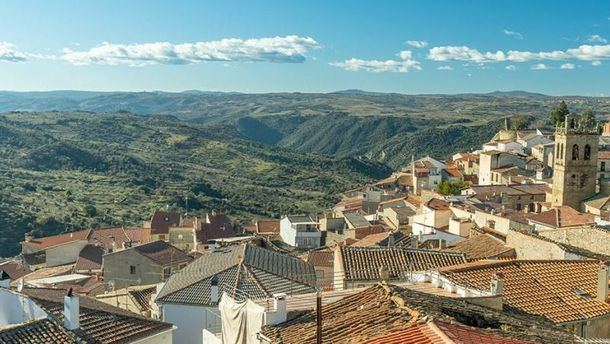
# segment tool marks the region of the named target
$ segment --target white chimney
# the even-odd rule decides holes
[[[490,287],[490,291],[492,295],[501,295],[503,294],[504,282],[504,274],[501,272],[497,272],[493,274]]]
[[[219,301],[219,294],[218,277],[219,276],[215,275],[211,278],[210,300],[212,304],[218,303]]]
[[[284,293],[273,294],[274,300],[274,308],[276,313],[275,320],[278,323],[282,323],[286,321],[287,319],[287,306],[286,299],[287,295]]]
[[[0,270],[0,288],[3,288],[10,289],[10,278],[8,274],[4,271]]]
[[[609,287],[608,283],[609,275],[608,266],[608,262],[600,262],[598,270],[598,276],[597,291],[596,300],[603,302],[607,302],[608,300]]]
[[[64,298],[64,327],[69,330],[74,330],[80,328],[80,321],[79,296],[73,293],[72,289],[70,289],[67,294]]]

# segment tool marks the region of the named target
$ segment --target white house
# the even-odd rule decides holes
[[[205,339],[207,343],[214,343],[214,336],[220,337],[222,332],[222,322],[219,304],[222,293],[226,293],[232,298],[239,302],[249,299],[254,301],[273,298],[275,294],[297,295],[315,292],[314,284],[316,280],[314,267],[297,258],[249,244],[244,244],[218,248],[205,252],[196,260],[177,273],[172,275],[157,295],[155,301],[162,313],[162,319],[177,326],[173,339],[173,343],[202,343]]]
[[[323,245],[323,233],[319,230],[317,222],[312,219],[309,215],[287,215],[280,222],[280,235],[283,241],[289,245],[299,248],[317,248]]]

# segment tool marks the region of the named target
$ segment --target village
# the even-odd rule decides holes
[[[534,128],[514,130],[507,118],[505,126],[477,150],[458,153],[446,161],[429,156],[413,157],[410,163],[387,178],[343,194],[342,200],[322,214],[282,214],[280,218],[257,218],[247,223],[238,223],[225,214],[213,211],[201,215],[159,208],[139,227],[88,228],[46,237],[25,236],[19,256],[0,262],[0,343],[294,343],[601,343],[610,341],[610,123],[600,125],[570,114],[551,133]]]

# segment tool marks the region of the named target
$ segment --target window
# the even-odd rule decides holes
[[[578,160],[579,158],[579,149],[578,145],[574,144],[572,148],[572,160]]]
[[[492,229],[495,229],[495,224],[496,224],[494,220],[489,220],[488,223],[488,227]]]
[[[580,178],[580,186],[581,188],[585,186],[585,185],[588,181],[588,176],[587,174],[583,174]]]
[[[572,174],[570,180],[569,184],[567,185],[576,185],[576,175],[574,174]]]
[[[130,274],[135,275],[136,273],[136,266],[130,265]]]
[[[166,280],[171,276],[171,268],[169,267],[167,267],[163,269],[163,279]]]
[[[521,211],[522,210],[522,206],[519,202],[517,205],[516,203],[516,209],[517,211]]]
[[[576,125],[576,120],[577,119],[574,118],[570,119],[570,127],[571,129],[575,129]]]
[[[560,146],[560,154],[561,152],[560,158],[563,159],[564,153],[564,146],[563,142]]]
[[[600,165],[600,171],[605,171],[606,167],[606,162],[604,161],[602,161]]]
[[[556,148],[556,158],[559,159],[560,157],[560,145],[562,144],[558,143],[557,144],[555,150]]]
[[[583,155],[584,160],[590,160],[591,156],[591,146],[588,144],[586,144],[584,148],[584,157]]]
[[[165,235],[159,235],[159,240],[165,240]]]

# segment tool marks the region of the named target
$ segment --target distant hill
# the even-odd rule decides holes
[[[154,209],[168,207],[185,211],[187,196],[190,212],[224,211],[237,218],[247,219],[254,215],[265,216],[278,216],[281,208],[283,213],[298,213],[322,211],[337,201],[340,192],[388,175],[392,171],[385,165],[355,157],[335,158],[319,154],[295,152],[281,147],[270,147],[244,139],[231,125],[202,125],[185,123],[169,116],[140,116],[126,113],[112,114],[48,112],[44,113],[10,113],[0,115],[0,257],[15,254],[26,230],[36,229],[39,235],[100,225],[140,225]]]

